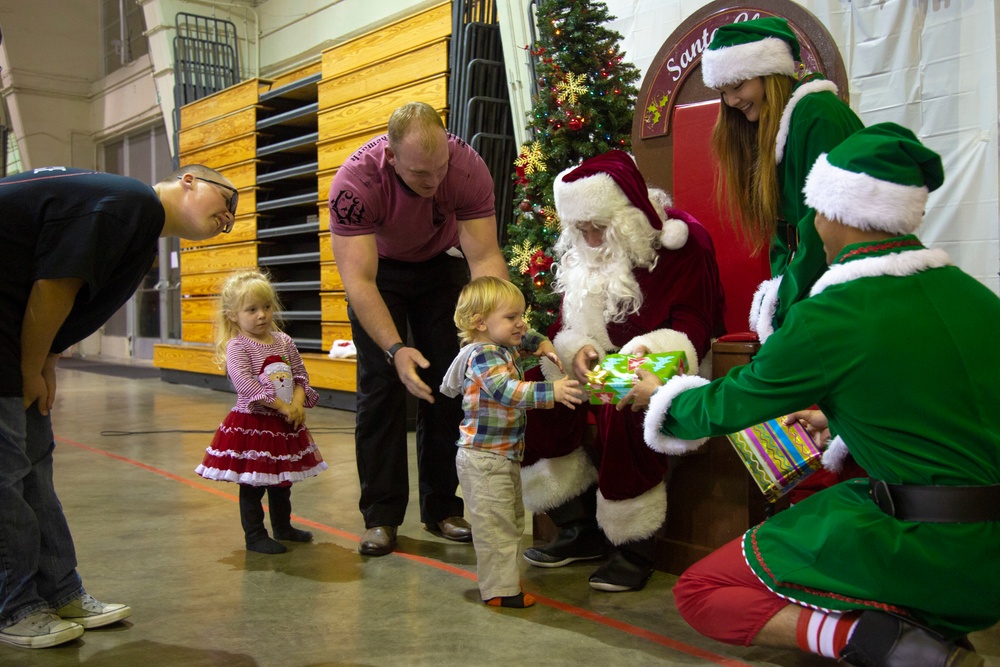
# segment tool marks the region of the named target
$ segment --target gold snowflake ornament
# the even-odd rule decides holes
[[[540,172],[546,171],[545,158],[543,154],[540,142],[535,141],[522,152],[514,161],[515,166],[524,167],[524,174],[531,174],[537,171]]]
[[[579,96],[584,94],[589,91],[588,87],[582,85],[586,78],[585,74],[576,75],[572,73],[567,73],[564,80],[556,84],[555,88],[557,92],[556,101],[561,104],[564,100],[568,100],[570,104],[576,104]]]
[[[555,209],[549,209],[547,206],[540,209],[540,213],[544,218],[544,227],[557,232],[561,230],[561,221]]]
[[[532,256],[542,249],[540,246],[532,246],[527,240],[518,245],[513,246],[511,252],[511,256],[508,262],[509,265],[518,269],[522,274],[527,272],[531,261]]]
[[[529,328],[533,328],[533,318],[535,314],[531,306],[528,305],[523,315],[523,318],[526,324]]]

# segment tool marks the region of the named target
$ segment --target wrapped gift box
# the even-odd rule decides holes
[[[615,354],[608,354],[600,365],[587,374],[590,393],[590,404],[596,405],[609,404],[617,404],[629,392],[637,378],[637,369],[641,367],[652,372],[664,381],[674,376],[686,373],[687,367],[686,355],[682,350],[673,352],[653,353],[642,356]]]
[[[800,422],[790,426],[784,425],[785,417],[781,416],[727,436],[768,501],[775,502],[800,482],[822,466],[822,453],[816,446]]]

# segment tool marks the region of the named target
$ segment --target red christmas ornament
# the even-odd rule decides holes
[[[532,203],[526,199],[519,203],[519,207],[521,211],[526,212],[530,211],[532,207]]]
[[[579,131],[583,126],[583,119],[578,117],[573,117],[568,122],[568,127],[573,131]]]
[[[538,250],[529,258],[528,272],[532,277],[537,285],[540,277],[543,285],[545,281],[544,275],[551,267],[554,260],[552,257],[546,255],[543,250]]]
[[[525,168],[524,166],[515,166],[515,172],[517,177],[515,180],[515,185],[524,186],[528,185],[529,183],[528,179],[526,179]],[[522,208],[522,210],[528,210],[523,208]]]

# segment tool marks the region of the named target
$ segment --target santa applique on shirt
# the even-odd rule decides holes
[[[275,397],[286,403],[291,403],[294,389],[294,381],[290,366],[284,359],[276,355],[270,355],[263,361],[259,379],[262,385],[271,384],[275,390]]]

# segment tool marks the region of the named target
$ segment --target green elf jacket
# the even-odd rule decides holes
[[[814,211],[806,205],[802,190],[809,172],[820,154],[827,153],[847,137],[864,126],[859,118],[837,95],[837,85],[813,73],[796,84],[789,101],[783,111],[775,148],[781,199],[777,227],[770,251],[771,280],[760,285],[751,317],[751,327],[763,340],[782,325],[791,305],[807,297],[810,289],[827,267],[822,242],[814,227]],[[797,247],[793,254],[789,244],[789,235],[797,239]]]
[[[986,287],[951,264],[943,251],[925,249],[914,235],[846,247],[813,288],[812,295],[790,309],[785,324],[770,337],[751,362],[710,383],[693,376],[675,377],[653,395],[645,420],[645,442],[655,450],[676,455],[697,448],[706,436],[722,435],[816,404],[827,414],[831,430],[872,477],[893,484],[932,485],[1000,485],[1000,348],[994,341],[1000,326],[1000,299]],[[882,512],[869,497],[867,480],[849,480],[821,491],[749,530],[744,537],[744,553],[752,569],[772,591],[794,602],[830,610],[879,609],[908,616],[954,637],[994,625],[1000,618],[1000,521],[968,523],[928,523],[900,521]]]

